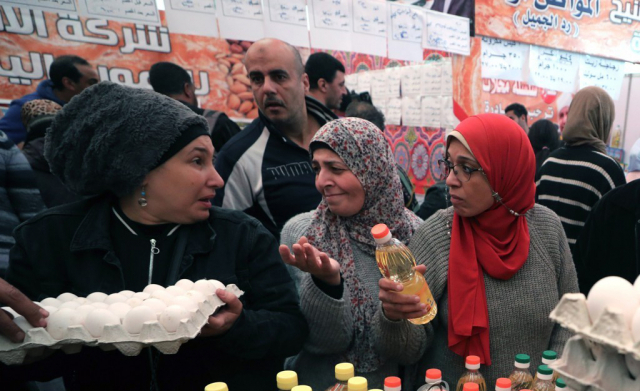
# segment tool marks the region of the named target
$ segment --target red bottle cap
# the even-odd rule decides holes
[[[463,387],[463,391],[479,391],[479,385],[475,383],[467,382],[469,383],[465,383]]]
[[[480,364],[480,356],[470,355],[466,357],[466,362],[467,364],[476,365]]]
[[[506,388],[504,389],[511,388],[511,380],[507,378],[498,378],[496,382],[496,387],[501,388]]]
[[[401,385],[401,379],[398,377],[386,377],[384,383],[385,387],[400,387]]]
[[[385,237],[389,232],[389,228],[384,224],[377,224],[371,229],[371,233],[373,237],[377,239],[381,239]]]
[[[433,380],[436,380],[441,379],[442,375],[440,370],[438,369],[428,369],[426,372],[426,378]]]

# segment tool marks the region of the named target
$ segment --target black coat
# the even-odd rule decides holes
[[[245,309],[229,331],[219,337],[198,337],[184,344],[176,355],[163,355],[152,349],[144,349],[139,356],[127,357],[117,351],[105,352],[97,348],[84,347],[81,353],[68,355],[58,352],[53,357],[31,365],[8,367],[0,365],[0,379],[25,378],[40,380],[63,374],[68,390],[136,390],[149,389],[151,374],[150,360],[157,360],[155,375],[161,390],[203,390],[206,384],[218,381],[227,382],[231,390],[275,390],[275,375],[283,366],[284,358],[295,354],[300,350],[308,332],[307,324],[300,310],[295,286],[278,254],[278,244],[272,235],[256,220],[240,212],[214,207],[208,220],[192,224],[176,280],[212,278],[227,284],[235,284],[246,293],[240,298]],[[112,198],[103,196],[50,209],[19,226],[15,231],[16,245],[12,248],[7,280],[34,300],[57,296],[65,291],[84,297],[93,292],[115,293],[124,289],[124,279],[119,258],[113,249],[110,227]]]
[[[640,180],[636,180],[610,191],[594,206],[576,243],[573,256],[578,276],[580,291],[586,295],[597,281],[607,276],[620,276],[633,283],[640,273]]]

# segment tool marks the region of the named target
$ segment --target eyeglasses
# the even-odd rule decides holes
[[[438,160],[438,165],[441,173],[440,180],[446,180],[452,170],[456,178],[461,182],[467,182],[470,180],[472,173],[479,171],[483,173],[483,168],[472,168],[462,164],[453,165],[451,161],[444,159]],[[460,169],[456,169],[457,166]]]

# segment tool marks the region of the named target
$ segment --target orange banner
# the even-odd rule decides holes
[[[635,62],[640,61],[640,30],[640,7],[638,1],[630,0],[475,0],[476,16],[476,34],[485,36],[494,37],[593,55]]]

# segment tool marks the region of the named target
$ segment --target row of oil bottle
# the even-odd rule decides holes
[[[559,391],[566,390],[566,384],[548,365],[555,361],[557,357],[556,351],[544,351],[542,358],[543,365],[539,366],[535,377],[530,372],[530,357],[526,354],[516,354],[514,368],[508,378],[498,378],[495,385],[495,391]],[[368,388],[367,379],[363,377],[355,376],[353,364],[348,363],[342,363],[335,366],[336,384],[325,391],[382,391]],[[480,371],[480,358],[476,356],[468,356],[465,361],[466,370],[458,381],[455,391],[488,391],[486,382]],[[293,371],[283,371],[277,374],[277,391],[312,391],[310,386],[298,385],[297,373]],[[441,371],[437,369],[427,369],[425,379],[425,384],[416,391],[449,391],[449,385],[442,381]],[[397,377],[386,377],[384,387],[384,391],[401,391],[401,380]],[[229,391],[225,383],[214,383],[206,386],[205,391]]]

